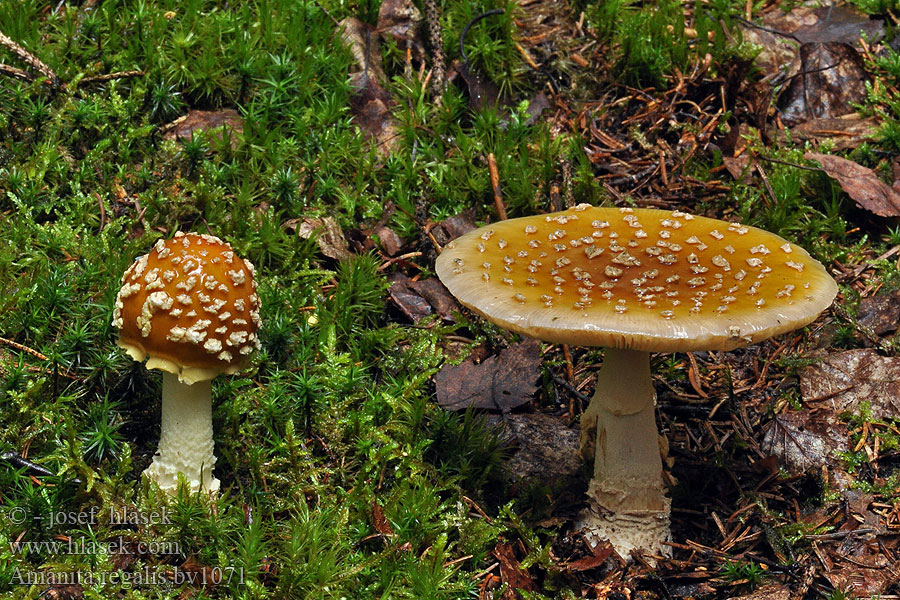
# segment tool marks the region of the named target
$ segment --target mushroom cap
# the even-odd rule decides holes
[[[652,209],[602,208],[580,205],[562,212],[507,220],[473,230],[447,244],[436,261],[436,273],[452,294],[463,304],[501,327],[549,342],[653,351],[730,350],[809,324],[831,304],[839,288],[821,264],[800,247],[761,229],[678,212]]]
[[[260,346],[258,336],[260,303],[252,263],[236,256],[229,244],[214,236],[179,232],[170,240],[159,240],[151,251],[135,260],[122,277],[122,286],[116,298],[113,323],[119,330],[118,344],[139,362],[149,355],[147,368],[157,368],[178,375],[180,380],[189,384],[213,378],[220,373],[234,373],[243,367],[249,355]]]

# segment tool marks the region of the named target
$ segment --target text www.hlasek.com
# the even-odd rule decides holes
[[[244,568],[232,567],[214,567],[195,570],[184,570],[177,567],[157,570],[146,566],[143,570],[135,572],[118,571],[106,572],[73,571],[58,572],[40,571],[22,572],[17,568],[13,573],[10,583],[14,585],[48,585],[55,586],[79,584],[83,586],[104,585],[141,586],[153,585],[166,586],[195,585],[215,585],[237,583],[244,583]]]
[[[98,541],[72,537],[66,541],[54,540],[28,541],[14,541],[9,544],[11,553],[32,555],[37,554],[47,554],[53,556],[63,555],[134,554],[139,556],[148,555],[182,555],[180,543],[169,541],[144,541],[119,538],[109,541]]]

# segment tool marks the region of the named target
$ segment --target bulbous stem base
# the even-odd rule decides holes
[[[173,494],[177,489],[177,473],[183,473],[193,493],[201,489],[207,492],[219,491],[220,482],[211,474],[215,463],[212,421],[211,380],[207,380],[188,385],[179,381],[177,375],[163,372],[163,387],[161,433],[158,449],[150,466],[146,469],[145,474],[157,483],[162,490]]]
[[[670,549],[661,543],[670,539],[669,525],[670,501],[665,494],[658,436],[654,413],[655,395],[650,375],[649,352],[606,348],[603,366],[598,374],[597,386],[592,401],[582,417],[582,453],[594,452],[594,476],[588,487],[589,506],[581,516],[579,525],[588,538],[597,541],[608,539],[620,556],[627,559],[634,548],[668,556]]]

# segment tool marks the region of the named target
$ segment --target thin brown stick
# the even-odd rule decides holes
[[[699,370],[696,359],[692,352],[686,352],[690,363],[690,367],[688,373],[689,382],[696,392],[703,398],[709,398],[709,395],[702,389]]]
[[[51,84],[56,88],[59,84],[59,80],[55,72],[38,58],[26,49],[1,32],[0,33],[0,45],[6,48],[21,60],[39,72],[49,80]]]
[[[0,337],[0,343],[2,343],[17,350],[27,353],[35,357],[45,361],[49,360],[49,358],[41,353],[28,347],[8,339]]]
[[[507,215],[503,200],[499,182],[499,175],[494,155],[489,152],[487,159],[491,183],[492,184],[495,206],[500,220],[507,220]]]
[[[33,81],[33,76],[23,70],[4,64],[0,64],[0,74],[24,81]]]
[[[100,231],[102,232],[106,225],[107,220],[106,215],[105,207],[102,198],[99,194],[94,194],[98,202],[100,215]]]
[[[140,70],[133,70],[129,71],[123,71],[110,73],[83,78],[78,82],[78,86],[83,86],[91,84],[107,82],[113,80],[138,77],[145,75],[145,72]]]
[[[444,90],[446,76],[445,69],[445,57],[440,19],[440,9],[435,0],[424,0],[423,5],[425,13],[427,37],[433,60],[433,78],[431,90],[437,102],[439,103]]]

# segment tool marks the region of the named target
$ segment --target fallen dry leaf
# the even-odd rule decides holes
[[[445,365],[434,377],[438,404],[448,410],[463,410],[469,407],[507,412],[530,401],[535,393],[537,380],[540,375],[540,342],[529,339],[513,345],[479,364],[467,360],[457,366]]]
[[[862,402],[868,402],[875,418],[896,418],[900,411],[900,358],[881,357],[874,349],[856,349],[827,355],[816,364],[803,369],[800,374],[800,388],[804,404],[811,407],[822,407],[838,413],[845,411],[856,412]]]
[[[777,414],[764,433],[762,447],[764,451],[778,458],[780,465],[793,474],[800,474],[810,469],[818,469],[825,465],[834,464],[838,459],[835,453],[849,450],[848,437],[849,431],[838,419],[836,414],[829,410],[801,410]]]
[[[229,108],[215,111],[199,110],[191,110],[185,115],[165,125],[161,129],[164,133],[163,137],[168,140],[179,139],[190,140],[194,132],[219,128],[226,128],[237,134],[242,134],[244,123],[243,119],[235,109]]]
[[[437,242],[442,246],[453,240],[476,227],[471,211],[465,211],[461,213],[448,218],[438,224],[431,229],[431,233]]]
[[[756,65],[767,75],[776,73],[796,57],[798,44],[840,42],[858,46],[861,32],[872,42],[884,36],[884,24],[882,20],[871,19],[860,11],[841,5],[822,6],[820,2],[805,2],[785,12],[781,5],[775,4],[761,16],[761,23],[765,29],[743,24],[741,30],[744,41],[761,46],[763,50],[755,60]]]
[[[398,309],[411,321],[415,323],[432,314],[436,314],[447,322],[455,322],[454,313],[460,309],[459,305],[449,292],[437,278],[431,278],[414,281],[401,273],[394,273],[389,276],[390,283],[389,296]]]
[[[499,542],[491,553],[498,561],[500,565],[500,571],[502,582],[508,586],[508,588],[502,597],[505,600],[513,600],[521,597],[517,590],[533,591],[535,586],[533,581],[528,571],[523,568],[515,555],[513,548],[510,544]]]
[[[355,18],[349,17],[342,21],[342,40],[351,50],[357,64],[358,70],[351,74],[351,86],[355,91],[350,100],[353,121],[360,129],[366,139],[374,142],[382,156],[386,156],[399,142],[399,129],[391,113],[394,102],[390,94],[381,84],[386,78],[381,66],[379,42],[379,36],[372,28]]]
[[[851,45],[840,42],[803,44],[788,73],[789,83],[778,99],[783,122],[789,125],[795,125],[811,119],[831,119],[855,112],[854,104],[861,104],[866,98],[865,80],[866,72],[861,56]]]
[[[439,316],[446,322],[455,322],[454,313],[460,310],[460,306],[444,285],[435,277],[410,282],[410,288],[428,301],[435,313]]]
[[[432,306],[427,300],[410,288],[410,279],[401,273],[394,273],[389,276],[390,286],[388,292],[390,298],[393,303],[405,317],[415,324],[432,314]]]
[[[286,226],[296,228],[297,235],[304,239],[315,239],[323,255],[336,260],[344,260],[351,256],[344,234],[336,220],[330,216],[320,218],[305,218],[301,220],[293,220],[287,223]]]
[[[403,240],[391,229],[385,226],[380,226],[374,231],[384,252],[389,256],[394,256],[399,253],[403,246]]]
[[[596,568],[602,566],[613,553],[614,548],[608,541],[604,540],[595,546],[588,545],[592,554],[583,557],[560,565],[566,570],[578,572]]]
[[[722,158],[723,164],[731,176],[736,180],[745,183],[749,183],[749,174],[748,167],[750,166],[751,158],[749,154],[746,153],[736,157],[723,156]]]
[[[83,600],[84,596],[83,588],[79,583],[72,585],[53,585],[44,590],[39,598],[42,600]]]
[[[392,38],[400,49],[410,49],[414,59],[421,60],[425,53],[422,31],[423,18],[419,10],[411,0],[384,0],[380,5],[376,28],[382,36]]]
[[[372,518],[374,527],[378,533],[385,537],[392,537],[394,533],[389,521],[386,517],[383,509],[373,497],[372,504]]]
[[[811,152],[807,152],[804,156],[807,160],[814,160],[820,163],[827,175],[837,181],[845,192],[862,208],[884,217],[900,216],[900,194],[881,180],[874,171],[842,157]]]
[[[896,561],[892,561],[880,550],[878,541],[870,536],[858,536],[850,535],[836,548],[829,548],[823,554],[826,567],[824,575],[835,589],[847,590],[858,598],[868,598],[883,594],[900,580],[900,566]]]
[[[896,330],[900,324],[900,290],[880,293],[861,300],[858,311],[858,320],[859,324],[869,328],[877,335],[883,335]]]

